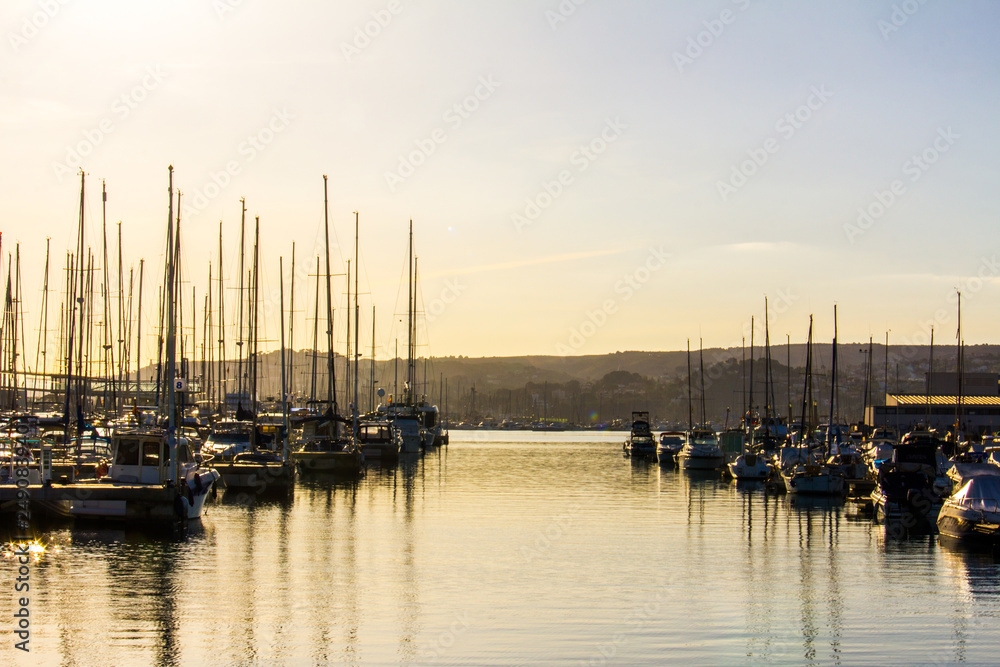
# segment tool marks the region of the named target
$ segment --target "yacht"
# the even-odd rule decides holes
[[[679,465],[682,469],[697,470],[715,470],[723,466],[724,456],[716,433],[713,429],[706,427],[693,428],[688,435],[687,441],[677,456]]]
[[[634,460],[656,460],[657,451],[656,444],[651,431],[648,412],[632,412],[632,425],[629,437],[623,444],[623,448],[626,457],[630,457]]]

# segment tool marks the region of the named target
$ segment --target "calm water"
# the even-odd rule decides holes
[[[182,538],[111,529],[51,528],[42,535],[51,548],[31,570],[31,655],[13,650],[12,621],[3,626],[0,664],[116,665],[449,664],[883,664],[996,663],[1000,658],[1000,562],[991,554],[962,553],[939,545],[935,537],[897,539],[867,521],[850,518],[848,506],[765,495],[762,490],[622,459],[622,434],[453,432],[450,446],[391,472],[373,470],[358,483],[302,479],[288,501],[221,497],[207,506],[206,516]],[[2,562],[4,585],[13,588],[16,565]]]

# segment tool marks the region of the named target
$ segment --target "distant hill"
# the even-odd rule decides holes
[[[688,416],[686,351],[626,351],[603,355],[492,357],[436,357],[416,361],[417,390],[433,402],[447,404],[454,419],[513,416],[588,421],[628,417],[632,409],[648,409],[659,419],[685,422]],[[706,381],[705,400],[706,417],[722,425],[729,410],[730,421],[737,419],[750,392],[751,353],[740,348],[708,348],[703,351]],[[787,415],[790,390],[793,415],[801,411],[806,344],[781,345],[771,346],[773,389],[764,400],[764,349],[758,345],[753,353],[754,405],[763,406],[773,403],[779,413]],[[872,345],[872,372],[868,387],[869,402],[881,402],[886,386],[892,393],[922,393],[931,350],[926,346],[890,346],[887,361],[885,344]],[[863,412],[869,344],[852,342],[838,344],[839,405],[844,418],[856,421]],[[832,345],[828,342],[813,345],[813,392],[820,415],[828,411],[831,385]],[[966,372],[1000,372],[1000,345],[974,345],[965,347]],[[276,351],[261,356],[258,384],[260,398],[280,396],[280,355]],[[300,350],[289,356],[294,394],[307,399],[312,385],[312,352]],[[377,361],[374,371],[377,387],[402,393],[406,360]],[[956,365],[956,348],[936,346],[934,365],[936,371],[953,371]],[[362,410],[370,403],[372,370],[369,360],[362,359],[359,381]],[[691,350],[692,380],[696,416],[700,414],[699,351]],[[335,357],[339,405],[348,405],[343,386],[347,376],[343,356]],[[318,357],[316,385],[319,398],[326,396],[325,354]],[[236,363],[227,363],[226,377],[236,377]],[[202,373],[200,362],[192,364],[195,377]],[[154,375],[154,368],[143,370],[146,379]],[[228,390],[236,388],[232,378]]]

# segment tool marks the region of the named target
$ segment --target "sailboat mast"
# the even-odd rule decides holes
[[[355,210],[355,271],[354,304],[355,317],[354,346],[355,351],[354,366],[354,392],[352,416],[353,426],[352,434],[355,442],[357,442],[358,435],[359,399],[359,390],[358,375],[360,354],[359,341],[359,304],[358,300],[359,248],[359,219],[358,212]]]
[[[954,442],[958,444],[962,427],[963,409],[963,375],[964,371],[963,344],[961,330],[961,292],[957,291],[957,308],[958,324],[956,336],[957,342],[957,390],[956,416],[955,435]]]
[[[408,336],[407,353],[408,357],[407,362],[407,388],[406,405],[413,405],[414,360],[413,357],[413,322],[414,310],[413,305],[414,297],[413,274],[413,241],[412,218],[409,224],[408,281]]]
[[[289,357],[288,362],[287,391],[289,395],[294,395],[294,374],[295,362],[294,333],[295,307],[294,303],[295,287],[295,243],[293,240],[292,245],[290,287],[290,296],[289,319],[288,353]]]
[[[223,420],[227,417],[226,388],[226,368],[224,286],[223,249],[223,224],[220,219],[219,230],[218,269],[219,331],[218,343],[219,347],[218,374],[219,389],[218,394],[218,407],[220,416]]]
[[[44,268],[43,294],[41,307],[42,311],[42,321],[36,348],[36,360],[35,367],[37,373],[39,369],[39,353],[41,358],[41,363],[42,383],[44,387],[47,370],[48,297],[49,285],[50,237],[46,237],[46,252]]]
[[[285,323],[284,310],[284,304],[283,257],[279,257],[280,308],[281,312],[280,320],[281,330],[281,350],[282,404],[282,460],[287,462],[288,454],[288,435],[289,427],[287,394],[286,373]]]
[[[703,350],[703,340],[700,336],[699,341],[699,355],[700,377],[700,382],[701,386],[700,390],[701,396],[701,422],[703,426],[707,424],[706,403],[704,375]]]
[[[690,338],[687,341],[687,358],[688,402],[689,414],[688,427],[689,433],[693,428],[693,412],[692,393],[691,370],[690,347]]]
[[[139,270],[139,278],[137,308],[135,317],[136,325],[136,390],[135,395],[136,401],[141,390],[141,341],[142,305],[142,299],[144,271],[144,259],[140,259]]]
[[[827,455],[830,455],[830,447],[833,434],[834,421],[837,414],[836,408],[837,372],[837,307],[835,304],[834,309],[834,335],[832,345],[832,377],[831,386],[830,415],[827,432]]]
[[[116,413],[121,411],[124,400],[124,393],[128,392],[127,377],[126,348],[125,323],[125,295],[124,290],[122,237],[121,220],[117,224],[118,246],[118,313],[117,340],[119,352],[117,373],[118,377],[118,387],[116,403]]]
[[[331,285],[330,252],[328,207],[328,180],[327,175],[323,175],[324,189],[324,212],[326,283],[327,311],[327,337],[328,341],[327,374],[328,378],[327,397],[328,407],[332,407],[334,414],[338,412],[336,397],[335,368],[333,327],[334,327]]]
[[[807,421],[806,415],[811,403],[811,387],[812,335],[813,317],[811,313],[807,342],[805,372],[805,383],[803,393],[800,427],[801,439],[803,442],[808,435],[810,425]]]
[[[243,294],[245,266],[245,221],[246,213],[245,198],[241,198],[241,216],[240,249],[238,268],[239,289],[238,294],[238,316],[237,351],[237,393],[238,407],[242,407],[242,402],[244,390],[244,374],[243,370],[244,344],[243,332],[244,334],[244,298]]]
[[[169,251],[167,257],[166,306],[166,385],[168,408],[167,414],[168,420],[168,445],[170,452],[171,464],[169,468],[172,474],[175,464],[174,430],[176,426],[176,411],[174,386],[176,341],[174,300],[175,292],[175,263],[177,248],[174,241],[173,192],[173,168],[171,164],[168,168],[169,177],[168,188],[168,223],[167,238]]]
[[[316,401],[317,362],[318,360],[318,344],[319,310],[320,278],[319,268],[320,264],[320,259],[317,254],[315,263],[316,271],[315,299],[314,308],[314,324],[312,352],[312,359],[310,381],[310,402]]]

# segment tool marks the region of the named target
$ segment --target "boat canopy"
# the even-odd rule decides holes
[[[961,489],[952,496],[951,501],[954,503],[970,509],[977,509],[992,512],[996,512],[1000,503],[1000,475],[980,475],[970,478]]]

